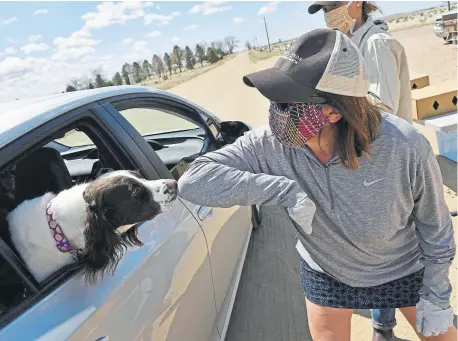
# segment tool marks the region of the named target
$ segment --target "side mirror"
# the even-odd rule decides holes
[[[222,137],[225,143],[229,143],[229,144],[233,143],[240,137],[244,135],[244,134],[252,129],[249,125],[241,121],[223,121],[225,122],[221,122],[220,131]]]

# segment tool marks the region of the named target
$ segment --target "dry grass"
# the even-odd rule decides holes
[[[218,61],[217,63],[211,64],[204,62],[204,66],[202,68],[199,63],[194,70],[188,70],[184,68],[183,69],[182,73],[177,72],[176,74],[172,72],[172,75],[167,74],[168,80],[158,79],[153,79],[141,82],[141,85],[160,89],[167,90],[178,85],[198,76],[211,70],[217,67],[234,58],[236,54],[232,54],[234,55],[225,56],[223,60]]]
[[[390,16],[385,18],[388,24],[390,32],[399,31],[418,27],[435,24],[436,17],[448,11],[447,6],[443,6],[410,13],[402,13],[404,14]],[[451,10],[457,9],[457,5],[455,4],[451,6]]]
[[[270,52],[268,51],[264,51],[250,50],[249,53],[249,57],[250,61],[256,63],[260,61],[268,59],[282,55],[282,51],[276,49]]]

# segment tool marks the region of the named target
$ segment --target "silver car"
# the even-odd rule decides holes
[[[0,308],[0,340],[32,340],[119,341],[136,340],[173,341],[209,341],[224,340],[252,229],[252,222],[258,226],[259,219],[256,209],[248,207],[212,208],[177,200],[172,209],[141,225],[139,238],[145,246],[131,249],[122,260],[113,276],[106,276],[94,286],[86,285],[77,265],[62,269],[43,282],[36,282],[16,253],[10,240],[4,217],[16,204],[20,190],[38,196],[52,183],[62,189],[92,179],[112,169],[137,169],[148,179],[179,177],[189,163],[198,156],[232,142],[250,128],[241,122],[222,122],[215,116],[201,107],[171,93],[144,87],[126,86],[73,92],[46,97],[0,104]],[[51,148],[56,157],[34,165],[28,157],[41,148]],[[22,172],[17,168],[20,161]]]

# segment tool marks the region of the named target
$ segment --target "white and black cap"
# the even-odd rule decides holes
[[[304,102],[311,103],[325,103],[326,101],[320,92],[324,92],[353,97],[365,97],[368,92],[368,84],[366,80],[363,57],[355,44],[351,42],[349,38],[337,30],[325,29],[318,29],[307,33],[297,39],[292,47],[283,54],[272,68],[267,69],[244,76],[243,81],[248,86],[257,88],[260,93],[273,102],[282,103]]]

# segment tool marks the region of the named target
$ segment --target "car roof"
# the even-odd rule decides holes
[[[0,103],[0,148],[14,139],[52,119],[57,117],[69,111],[88,104],[108,98],[127,94],[154,93],[178,100],[192,105],[195,107],[200,107],[184,99],[171,93],[162,90],[149,87],[137,86],[113,86],[108,87],[70,92],[41,97],[32,98]]]

